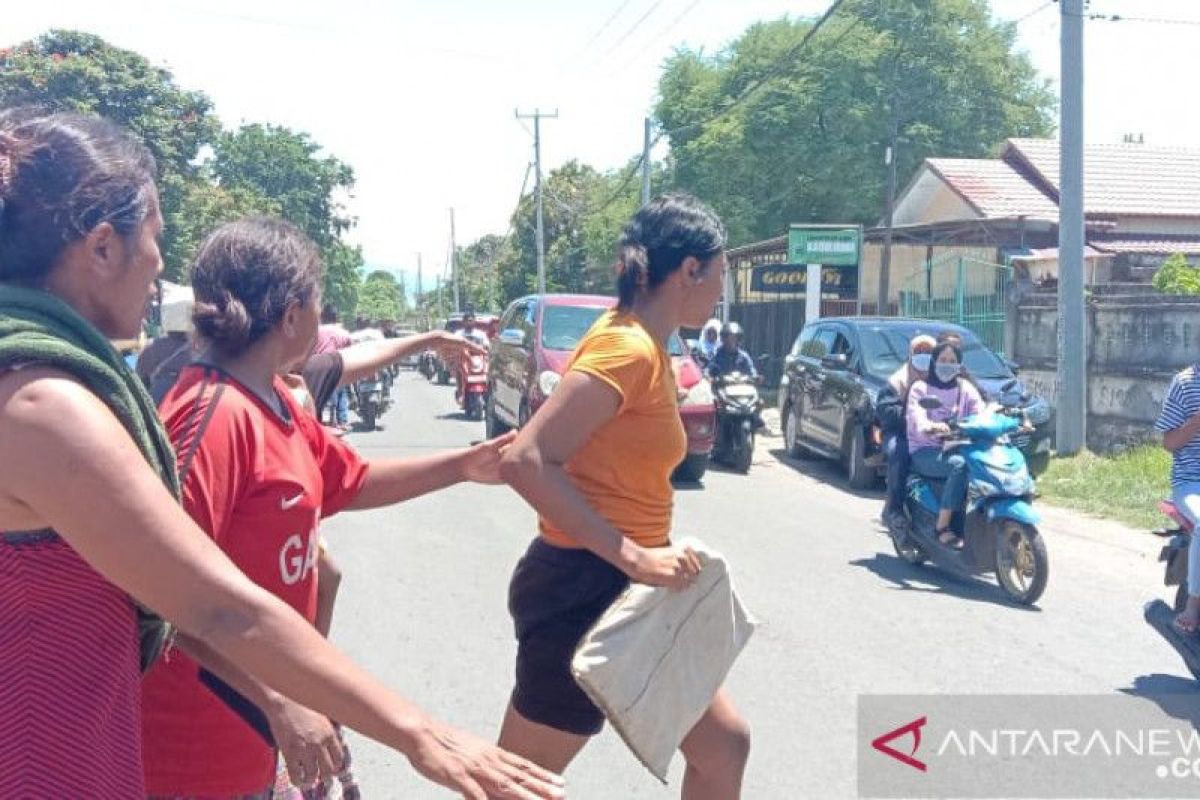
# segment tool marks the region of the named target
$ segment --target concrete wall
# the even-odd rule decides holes
[[[1200,360],[1200,297],[1169,297],[1143,294],[1139,295],[1096,295],[1088,306],[1088,447],[1103,453],[1152,438],[1151,427],[1158,414],[1170,380],[1177,371]],[[1014,359],[1022,368],[1022,377],[1033,390],[1050,399],[1057,395],[1057,297],[1035,293],[1017,307],[1013,328]]]

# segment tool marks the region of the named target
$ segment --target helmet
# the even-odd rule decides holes
[[[736,322],[730,322],[723,325],[720,332],[722,337],[729,335],[739,338],[742,336],[743,332],[742,327]]]

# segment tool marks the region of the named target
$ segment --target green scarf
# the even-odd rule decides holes
[[[178,500],[180,493],[174,450],[150,397],[140,380],[108,340],[93,326],[63,301],[46,292],[0,283],[0,371],[13,366],[32,363],[58,369],[74,377],[105,403],[121,423],[173,496]],[[147,669],[161,653],[170,637],[170,628],[161,618],[139,606],[139,627],[143,671]]]

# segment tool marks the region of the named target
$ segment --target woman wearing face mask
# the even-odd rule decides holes
[[[909,343],[909,359],[891,375],[876,404],[879,421],[886,438],[885,451],[888,460],[887,481],[887,495],[882,519],[890,529],[898,522],[897,517],[903,513],[904,492],[910,465],[905,416],[908,390],[916,381],[926,379],[931,363],[931,353],[937,342],[929,335],[917,335]]]
[[[907,405],[907,435],[912,464],[919,474],[932,479],[945,481],[936,527],[938,538],[943,544],[959,546],[959,538],[950,528],[952,514],[963,505],[967,490],[967,471],[965,458],[957,452],[943,452],[939,437],[950,432],[949,420],[967,418],[980,412],[984,404],[977,389],[962,377],[962,357],[960,349],[949,341],[936,346],[931,354],[933,363],[927,378],[916,382],[910,387]],[[937,399],[942,404],[938,408],[926,409],[920,404],[926,397]]]

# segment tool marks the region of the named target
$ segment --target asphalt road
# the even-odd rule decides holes
[[[728,687],[755,731],[745,798],[850,798],[856,795],[856,698],[863,693],[1095,693],[1193,690],[1182,664],[1140,619],[1144,601],[1166,595],[1152,537],[1051,509],[1043,526],[1051,564],[1050,584],[1037,610],[1012,607],[993,583],[961,581],[931,569],[902,564],[877,524],[881,495],[849,493],[837,468],[818,462],[791,462],[780,453],[781,439],[763,439],[749,477],[712,470],[702,486],[681,487],[677,497],[677,534],[697,536],[727,555],[746,604],[763,622],[730,676]],[[533,514],[514,493],[503,488],[461,486],[387,510],[345,514],[328,522],[324,533],[345,574],[333,636],[354,658],[436,716],[494,738],[511,688],[514,644],[505,602],[510,571],[535,531]],[[367,457],[391,457],[460,446],[481,438],[484,425],[460,419],[451,392],[404,371],[383,431],[351,434],[350,439]],[[677,759],[669,787],[662,787],[608,730],[592,742],[567,773],[571,798],[676,798],[682,767]],[[358,736],[351,743],[367,798],[440,798],[450,795],[418,780],[402,758]]]

